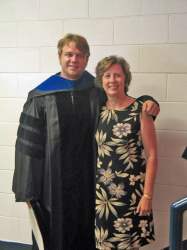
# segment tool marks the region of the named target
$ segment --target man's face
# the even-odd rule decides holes
[[[74,80],[78,79],[81,76],[85,69],[88,61],[88,56],[84,54],[77,48],[75,42],[69,42],[68,44],[64,45],[61,55],[60,54],[59,59],[61,67],[61,76],[67,79]]]

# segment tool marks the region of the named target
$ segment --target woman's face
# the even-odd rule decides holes
[[[124,95],[125,91],[125,75],[120,65],[118,64],[114,64],[103,74],[102,81],[103,89],[104,89],[107,96],[110,97],[116,97]]]

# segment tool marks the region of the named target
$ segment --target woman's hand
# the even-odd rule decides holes
[[[138,205],[136,212],[139,213],[140,216],[148,215],[151,211],[152,209],[152,199],[148,198],[147,197],[143,195]]]

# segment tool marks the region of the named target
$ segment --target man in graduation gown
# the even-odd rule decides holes
[[[95,159],[94,136],[100,106],[105,100],[102,90],[96,87],[94,83],[94,77],[85,70],[90,55],[89,46],[85,38],[81,36],[73,34],[68,34],[58,42],[58,51],[61,68],[61,72],[50,77],[30,92],[20,117],[20,122],[17,134],[15,161],[15,168],[13,180],[13,191],[18,202],[26,202],[33,208],[41,233],[45,250],[91,250],[95,249],[94,231],[95,191],[95,173],[94,169]],[[159,112],[159,108],[154,102],[148,101],[144,107],[150,115],[155,115]],[[144,101],[152,99],[150,96],[143,96],[139,98]],[[33,248],[37,249],[36,244]]]

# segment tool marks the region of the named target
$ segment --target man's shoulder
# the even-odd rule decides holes
[[[106,102],[106,95],[104,91],[101,87],[95,85],[93,89],[92,90],[92,95],[93,97],[98,99],[101,106],[102,105]]]
[[[53,83],[55,78],[56,78],[56,75],[52,75],[50,76],[42,82],[37,85],[36,87],[29,91],[28,95],[28,99],[30,99],[36,97],[41,96],[48,93],[49,91],[50,85],[51,87]]]
[[[71,80],[65,79],[64,79],[61,77],[60,77],[59,73],[52,75],[29,92],[28,96],[28,100],[29,99],[36,97],[40,97],[44,96],[61,91],[67,91],[75,89],[81,89],[93,87],[95,86],[95,80],[94,82],[95,77],[87,71],[85,71],[82,76],[77,82],[78,82],[77,87],[74,87],[72,83],[71,85]]]
[[[89,72],[85,70],[83,73],[83,77],[84,77],[93,81],[95,81],[95,77]]]

